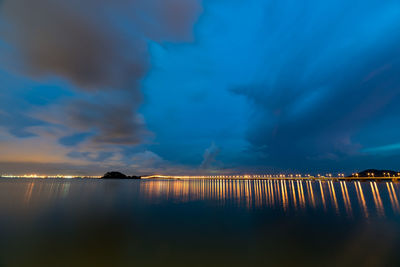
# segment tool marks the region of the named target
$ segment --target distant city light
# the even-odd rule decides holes
[[[50,178],[62,178],[66,179],[81,178],[101,178],[101,176],[89,176],[79,175],[81,176],[75,175],[46,175],[30,174],[18,175],[6,174],[2,174],[4,175],[0,175],[0,177],[5,178],[37,178],[41,179]]]

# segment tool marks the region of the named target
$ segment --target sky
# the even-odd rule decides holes
[[[354,172],[369,168],[400,169],[400,1],[396,0],[330,0],[322,1],[274,0],[68,0],[0,0],[0,173],[21,174],[25,173],[99,175],[109,170],[117,170],[132,174],[301,173]]]

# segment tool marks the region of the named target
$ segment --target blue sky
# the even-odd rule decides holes
[[[400,1],[340,1],[188,0],[116,0],[111,3],[105,0],[70,1],[52,0],[3,0],[0,7],[0,168],[2,172],[22,173],[26,172],[99,174],[112,168],[131,173],[208,173],[351,172],[368,168],[386,168],[399,169],[400,151]]]

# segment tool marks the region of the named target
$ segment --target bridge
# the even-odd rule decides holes
[[[324,175],[317,175],[315,176],[311,175],[291,174],[287,175],[283,174],[275,175],[227,175],[191,176],[187,176],[183,175],[179,176],[167,175],[157,175],[143,176],[142,179],[229,179],[250,180],[254,179],[255,180],[311,180],[353,180],[357,181],[364,180],[375,180],[373,181],[386,180],[397,181],[400,177],[400,172],[395,176],[391,176],[389,175],[381,177],[376,177],[372,174],[367,177],[359,177],[356,173],[349,177],[343,174],[339,174],[334,176],[330,174]]]

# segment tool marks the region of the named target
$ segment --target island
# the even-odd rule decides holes
[[[113,172],[108,172],[101,177],[101,179],[141,179],[141,176],[128,176],[120,172],[112,171]]]

